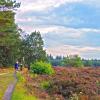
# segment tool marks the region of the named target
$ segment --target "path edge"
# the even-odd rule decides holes
[[[2,99],[3,100],[11,100],[12,94],[16,85],[18,80],[15,72],[14,74],[14,78],[15,78],[13,83],[9,84],[9,86],[8,86]]]

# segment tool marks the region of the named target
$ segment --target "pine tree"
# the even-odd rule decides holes
[[[13,64],[15,60],[16,58],[17,60],[18,54],[18,47],[20,43],[21,39],[20,41],[20,34],[19,34],[17,25],[15,23],[15,13],[13,11],[13,7],[14,9],[16,4],[17,5],[16,1],[13,2],[12,0],[1,0],[0,3],[0,66],[6,66],[10,64]],[[2,9],[4,10],[1,10]]]

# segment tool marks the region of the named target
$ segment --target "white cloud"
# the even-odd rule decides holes
[[[62,26],[58,26],[52,25],[53,26],[49,25],[40,25],[31,27],[32,29],[30,30],[34,31],[32,30],[37,30],[41,32],[41,34],[45,34],[52,33],[58,35],[59,35],[63,36],[61,35],[74,38],[79,38],[83,36],[83,35],[89,33],[87,32],[91,33],[90,32],[94,33],[92,32],[96,33],[100,33],[100,29],[84,28],[80,28],[76,29],[77,28],[71,28]]]
[[[53,8],[58,7],[63,4],[73,3],[78,2],[91,6],[95,7],[99,7],[100,9],[100,1],[98,0],[19,0],[17,1],[21,2],[21,6],[18,11],[18,13],[25,13],[31,11],[47,11]]]
[[[95,59],[96,57],[99,58],[100,58],[98,54],[98,57],[94,55],[97,55],[97,53],[100,53],[100,47],[91,47],[87,46],[85,47],[84,45],[84,47],[69,45],[61,45],[56,47],[46,48],[46,50],[47,54],[51,54],[55,56],[59,55],[60,56],[74,55],[78,55],[84,58],[89,59],[90,57]],[[87,58],[86,55],[89,55]]]
[[[74,46],[74,45],[73,41],[74,40],[76,39],[77,40],[81,39],[82,36],[84,40],[83,39],[81,43],[78,41],[78,46],[79,44],[82,45],[86,44],[88,45],[88,42],[86,43],[85,39],[88,39],[88,36],[90,36],[93,40],[93,36],[92,38],[91,33],[94,34],[98,34],[100,33],[100,29],[86,28],[72,28],[61,26],[59,25],[69,25],[69,23],[72,24],[74,23],[75,25],[74,26],[79,23],[83,23],[84,25],[84,21],[78,18],[73,18],[76,16],[67,16],[67,11],[65,11],[66,15],[62,17],[62,16],[57,15],[51,11],[48,11],[50,10],[57,7],[62,6],[60,5],[68,3],[66,4],[72,3],[79,2],[86,5],[94,7],[98,7],[100,8],[100,1],[98,0],[17,0],[22,2],[22,4],[18,11],[17,12],[16,21],[22,29],[28,32],[31,32],[35,30],[40,31],[43,36],[46,35],[51,34],[49,33],[54,34],[54,36],[58,36],[57,41],[54,40],[50,40],[50,42],[53,41],[51,45],[53,45],[53,48],[52,46],[47,48],[47,52],[52,54],[55,55],[59,55],[74,54],[78,54],[82,56],[83,57],[85,57],[85,55],[90,55],[91,57],[95,57],[91,55],[95,54],[94,55],[98,53],[99,55],[100,51],[100,49],[99,47],[83,46],[85,47]],[[73,44],[73,45],[64,45],[64,43],[65,41],[66,43]],[[57,47],[54,48],[54,44],[56,44],[58,43]],[[97,41],[96,42],[96,37],[95,38],[94,43],[99,41]],[[58,39],[62,39],[63,42],[62,42]],[[71,39],[72,40],[66,41],[67,39]],[[68,9],[66,5],[66,10],[70,9],[69,8]],[[100,11],[100,9],[98,9],[96,10]],[[92,44],[90,40],[89,43]],[[30,13],[27,12],[31,12],[31,14],[30,16]],[[36,12],[37,15],[35,15],[35,12]],[[52,39],[53,36],[51,36],[51,39]],[[39,13],[40,15],[39,17],[38,15]],[[86,35],[86,34],[90,33],[88,34],[90,35]],[[33,15],[32,12],[33,12],[34,12]],[[47,14],[50,13],[51,12],[51,14]],[[85,26],[86,25],[82,26],[85,27]],[[86,36],[86,37],[84,38],[85,35]],[[81,44],[83,43],[84,41],[84,44]],[[58,37],[60,36],[61,38]],[[49,36],[48,38],[50,39]],[[85,15],[84,17],[86,17]],[[63,40],[64,38],[65,40]],[[47,42],[46,40],[45,42]],[[70,43],[68,42],[70,41]],[[47,45],[49,45],[48,43]],[[91,21],[92,23],[92,20]]]
[[[24,1],[19,0],[17,1],[21,1],[22,4],[20,8],[20,11],[23,13],[30,11],[40,11],[47,10],[53,7],[58,7],[63,4],[67,3],[80,2],[84,0],[22,0]],[[23,11],[23,9],[24,9],[24,10]]]
[[[27,29],[27,32],[31,32],[36,31],[34,30],[40,31],[41,35],[44,35],[49,33],[50,35],[50,33],[56,35],[60,35],[62,38],[63,40],[63,37],[72,38],[76,38],[77,39],[82,37],[89,33],[95,33],[93,34],[97,33],[100,34],[100,29],[86,28],[81,28],[75,29],[77,28],[71,28],[62,26],[50,25],[34,25],[34,24],[37,19],[38,18],[34,17],[35,22],[34,20],[33,25],[26,24],[22,25],[19,25],[22,29],[26,31]],[[27,22],[28,23],[29,22],[30,24],[33,20],[30,18],[26,18],[28,19],[17,19],[18,22],[22,22],[23,23]],[[41,23],[41,20],[38,20],[38,23]]]
[[[70,55],[79,54],[79,52],[77,48],[73,46],[69,45],[61,45],[56,47],[55,45],[55,47],[47,48],[46,51],[48,54],[52,54],[54,56],[60,55],[61,56],[65,56]]]
[[[83,3],[93,7],[98,8],[100,9],[100,0],[83,0]]]
[[[22,23],[20,22],[24,23],[27,22],[31,22],[33,20],[30,18],[18,18],[17,17],[16,22]]]
[[[54,13],[50,12],[53,14],[45,15],[44,12],[48,12],[49,14],[48,10],[66,3],[70,3],[79,2],[91,5],[98,4],[99,6],[100,2],[97,0],[17,0],[22,2],[22,4],[18,11],[17,10],[16,21],[23,29],[25,29],[26,32],[27,30],[27,28],[25,27],[28,27],[27,24],[28,24],[29,25],[30,28],[31,29],[27,31],[32,31],[31,30],[33,31],[33,24],[34,26],[35,25],[36,28],[37,26],[36,30],[38,28],[39,30],[49,30],[50,26],[49,28],[45,27],[47,28],[41,28],[39,29],[38,27],[39,24],[43,24],[47,25],[48,23],[48,25],[52,24],[53,25],[57,24],[58,25],[62,25],[71,26],[71,22],[72,23],[72,27],[75,26],[77,26],[77,24],[83,23],[83,24],[84,26],[82,27],[86,26],[84,25],[85,24],[83,20],[79,18],[78,19],[73,16],[69,16],[69,17],[66,15],[62,17],[63,16],[59,16]],[[29,10],[30,11],[32,12],[36,11],[38,13],[42,13],[42,11],[44,15],[40,15],[40,16],[31,13],[31,15],[28,15]],[[84,34],[86,31],[90,31],[92,32],[90,28],[90,30],[88,29],[83,29],[84,32],[85,30]],[[79,31],[78,35],[77,33],[76,36],[76,37],[80,37],[81,33]],[[59,30],[60,34],[61,32],[61,30],[56,28],[54,31]],[[23,23],[25,23],[25,25],[23,26],[22,22]],[[65,28],[61,28],[63,27],[60,28],[65,30]],[[32,24],[31,25],[30,26],[29,23],[30,23]],[[76,33],[78,32],[78,29],[77,32],[76,31],[73,32],[76,32]],[[28,18],[25,17],[27,16]],[[94,33],[94,28],[93,31]],[[26,21],[27,23],[26,25]],[[66,8],[67,10],[67,7]],[[38,12],[39,11],[41,12]],[[23,15],[24,14],[26,15]],[[82,33],[82,30],[81,31]],[[58,34],[58,31],[57,32]]]

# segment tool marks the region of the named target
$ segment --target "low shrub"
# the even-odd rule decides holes
[[[31,94],[34,90],[36,91],[32,94],[34,95],[34,93],[41,98],[40,93],[41,94],[43,91],[43,95],[41,96],[47,97],[48,96],[51,98],[49,99],[47,98],[42,100],[99,100],[100,100],[100,68],[74,68],[70,67],[66,68],[62,67],[54,67],[55,73],[54,75],[37,75],[37,77],[33,77],[28,76],[27,87],[28,89],[31,88],[30,91]],[[44,95],[45,93],[47,95],[45,96]],[[28,78],[30,77],[30,79]],[[41,100],[43,99],[39,99]]]
[[[41,62],[38,62],[31,64],[31,70],[33,73],[40,74],[46,74],[50,75],[54,73],[54,71],[50,63],[48,63],[40,61]]]
[[[48,81],[43,81],[40,85],[41,88],[47,90],[50,86],[50,82]]]

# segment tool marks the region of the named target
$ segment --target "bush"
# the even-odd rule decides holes
[[[95,100],[98,98],[97,100],[99,100],[100,100],[100,99],[100,98],[100,97],[96,97],[100,95],[100,69],[98,68],[99,69],[91,68],[78,68],[80,69],[74,68],[66,68],[56,67],[55,69],[55,73],[56,73],[51,79],[51,77],[48,79],[50,83],[50,87],[46,90],[53,98],[54,94],[60,95],[59,94],[64,98],[66,99],[64,100],[77,100],[78,96],[80,97],[78,98],[86,98],[86,95],[89,99],[90,100]],[[78,99],[80,100],[85,100],[87,99]],[[91,99],[91,98],[96,98],[95,99]],[[70,98],[72,99],[69,99]]]
[[[38,62],[31,64],[31,71],[37,74],[49,74],[49,75],[54,73],[54,72],[53,68],[52,68],[50,63],[48,63],[40,61],[41,62]]]
[[[50,86],[50,82],[48,81],[43,81],[40,85],[41,88],[47,90]]]

